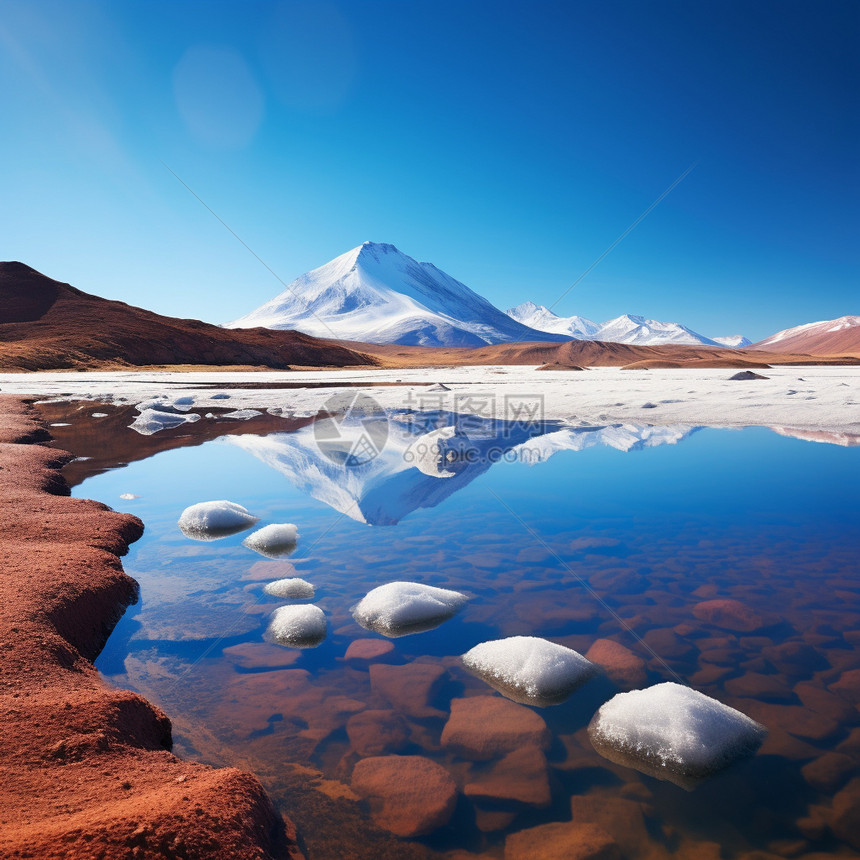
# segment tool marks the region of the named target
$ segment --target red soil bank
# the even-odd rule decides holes
[[[4,520],[0,536],[0,857],[65,858],[275,858],[300,857],[294,827],[280,818],[255,776],[230,768],[219,769],[180,760],[171,754],[171,724],[160,710],[132,692],[110,688],[91,664],[127,605],[136,598],[137,584],[123,572],[118,556],[143,533],[141,521],[91,501],[71,498],[58,470],[68,455],[36,443],[48,438],[20,399],[0,396],[0,494]]]

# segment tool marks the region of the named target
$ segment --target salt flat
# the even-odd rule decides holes
[[[860,366],[785,366],[757,371],[768,378],[734,381],[734,369],[685,369],[629,370],[602,367],[579,371],[540,371],[530,366],[459,366],[410,369],[359,369],[274,372],[190,372],[152,371],[0,373],[0,391],[46,398],[81,399],[104,402],[137,403],[163,394],[171,402],[182,397],[193,397],[193,411],[205,413],[208,409],[280,409],[286,414],[313,415],[336,393],[360,388],[385,409],[449,410],[503,419],[540,417],[572,424],[627,423],[707,425],[734,427],[758,425],[860,435]],[[428,390],[440,382],[450,390]]]

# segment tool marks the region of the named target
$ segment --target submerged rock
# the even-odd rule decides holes
[[[312,605],[292,605],[279,607],[274,612],[266,634],[270,640],[284,646],[298,648],[314,648],[325,639],[327,632],[327,625],[324,613],[319,607]]]
[[[620,687],[630,689],[642,687],[647,681],[647,668],[644,660],[622,644],[609,639],[597,639],[586,653],[585,657],[602,668],[610,679]]]
[[[429,834],[449,821],[456,805],[457,786],[450,774],[438,764],[422,756],[402,756],[393,755],[366,758],[358,762],[353,771],[351,782],[352,790],[369,802],[371,815],[377,825],[401,837],[413,837]]]
[[[236,503],[225,500],[219,500],[198,503],[187,508],[182,513],[178,522],[179,527],[186,536],[194,540],[207,541],[221,538],[236,534],[253,526],[259,519],[251,514],[247,509]]]
[[[592,824],[573,822],[552,822],[509,834],[505,841],[504,860],[580,860],[622,860],[621,850],[613,838],[604,830]]]
[[[693,607],[692,612],[697,619],[721,628],[737,632],[750,633],[766,625],[764,619],[745,604],[733,599],[715,599],[698,603]]]
[[[478,775],[464,786],[464,794],[475,802],[518,804],[540,808],[544,808],[550,805],[551,795],[547,762],[544,753],[535,746],[527,745],[508,754],[499,761],[486,773]]]
[[[299,535],[297,530],[297,526],[291,523],[271,524],[254,532],[243,541],[243,545],[269,558],[277,558],[291,555],[295,551]]]
[[[763,726],[740,712],[690,688],[670,681],[645,689],[618,694],[602,706],[591,720],[588,729],[589,738],[597,752],[609,760],[674,783],[689,790],[702,780],[724,768],[736,760],[756,752],[768,732]]]
[[[462,656],[462,660],[467,669],[507,697],[521,703],[543,706],[560,704],[579,686],[589,679],[595,673],[595,666],[583,656],[574,650],[538,637],[516,636],[508,638],[481,643]]]
[[[353,617],[362,627],[392,638],[433,629],[458,612],[468,598],[460,592],[411,582],[391,582],[371,590],[352,610]]]
[[[348,647],[344,656],[345,660],[368,661],[387,655],[394,650],[394,645],[387,640],[366,638],[368,639],[359,639],[352,641]]]
[[[441,741],[443,746],[461,757],[474,760],[488,760],[505,755],[526,746],[532,746],[544,750],[549,748],[551,737],[548,727],[541,716],[529,708],[495,696],[477,696],[452,700],[450,716],[442,732]]]

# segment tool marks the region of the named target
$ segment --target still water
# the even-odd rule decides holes
[[[399,428],[377,457],[350,467],[325,453],[311,424],[276,433],[233,434],[201,443],[191,434],[174,448],[86,478],[73,491],[140,516],[147,530],[123,562],[141,586],[140,600],[120,621],[96,665],[114,684],[139,690],[172,718],[178,754],[253,770],[301,832],[309,858],[471,858],[580,857],[587,839],[617,842],[607,855],[633,858],[856,857],[860,842],[860,527],[860,449],[843,436],[804,440],[768,429],[512,426],[437,414]],[[770,730],[759,752],[689,791],[610,762],[595,753],[584,730],[597,708],[619,690],[677,679],[754,717]],[[515,635],[542,636],[585,653],[599,640],[612,640],[632,651],[556,707],[515,706],[464,669],[458,657],[479,642]],[[470,598],[461,612],[434,630],[389,640],[356,625],[349,610],[373,587],[398,579],[462,591]],[[301,534],[293,556],[272,561],[242,546],[243,534],[206,543],[187,539],[176,526],[184,507],[209,499],[231,499],[268,523],[296,523]],[[271,612],[286,601],[264,595],[266,581],[297,575],[312,583],[328,624],[327,638],[313,649],[286,649],[263,639]],[[376,773],[375,795],[353,777],[358,761],[391,755],[427,758],[444,768],[457,786],[453,810],[439,811],[432,783],[404,786],[398,758]],[[457,423],[475,457],[452,456],[435,468],[414,466],[400,440]],[[472,737],[464,746],[442,742],[452,711],[465,715]],[[701,605],[717,598],[742,603],[741,619],[710,614]],[[400,838],[420,817],[424,836]],[[518,740],[499,742],[502,721]]]

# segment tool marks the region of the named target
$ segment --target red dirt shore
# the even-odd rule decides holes
[[[59,469],[69,456],[40,444],[48,438],[24,400],[0,395],[0,494],[4,521],[0,537],[0,857],[57,858],[301,858],[294,826],[281,820],[256,777],[232,768],[219,769],[178,759],[171,752],[171,723],[160,710],[135,693],[108,687],[92,664],[124,609],[136,599],[137,583],[123,572],[119,557],[143,533],[140,521],[95,502],[70,498]]]

